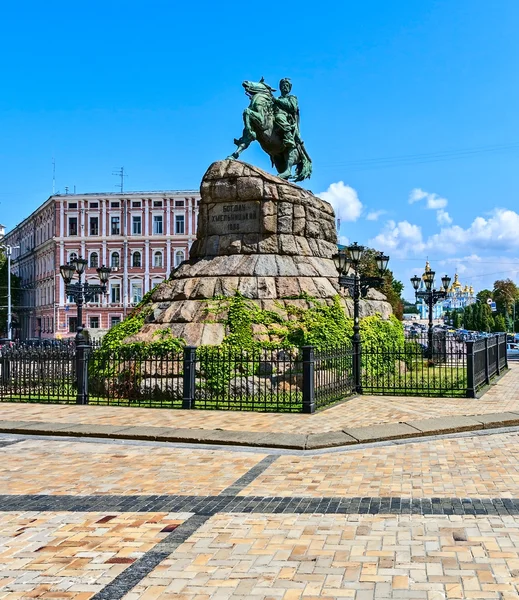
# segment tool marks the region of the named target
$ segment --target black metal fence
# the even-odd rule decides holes
[[[362,345],[362,370],[361,377],[363,393],[374,394],[410,396],[467,397],[467,364],[466,343],[442,332],[433,335],[431,349],[427,335],[417,337],[407,338],[403,344],[396,345],[370,343]]]
[[[313,412],[346,398],[354,393],[420,396],[476,397],[477,392],[507,367],[506,335],[497,335],[474,341],[464,342],[445,335],[435,335],[431,350],[423,338],[407,339],[404,344],[394,345],[363,342],[360,353],[361,389],[355,390],[353,350],[350,342],[335,348],[319,349],[308,346],[298,349],[258,349],[243,351],[218,347],[186,347],[182,353],[155,353],[143,348],[127,347],[115,351],[97,347],[68,345],[37,348],[17,346],[0,351],[0,401],[63,403],[81,403],[166,408],[241,410],[271,412]]]

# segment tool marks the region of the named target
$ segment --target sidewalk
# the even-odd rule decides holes
[[[0,403],[0,432],[89,437],[100,437],[208,444],[220,444],[278,448],[313,449],[377,441],[519,425],[519,363],[511,363],[509,372],[488,389],[481,399],[428,398],[381,396],[358,396],[339,405],[314,415],[213,411],[152,409],[116,407],[11,403]]]

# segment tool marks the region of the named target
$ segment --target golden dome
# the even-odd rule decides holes
[[[455,289],[462,288],[461,282],[460,284],[459,280],[458,275],[456,272],[455,275],[454,280],[451,286],[451,288],[457,288]]]

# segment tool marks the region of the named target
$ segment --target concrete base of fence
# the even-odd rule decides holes
[[[502,412],[467,416],[443,417],[399,423],[388,423],[328,432],[304,434],[289,434],[282,432],[256,432],[137,426],[116,426],[97,424],[83,424],[28,421],[0,421],[0,433],[39,435],[49,436],[101,438],[194,444],[202,445],[224,445],[279,449],[312,450],[394,440],[515,426],[519,425],[519,412]]]

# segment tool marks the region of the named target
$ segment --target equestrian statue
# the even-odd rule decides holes
[[[312,172],[312,163],[300,135],[299,116],[299,109],[297,97],[290,94],[292,85],[289,79],[285,78],[280,81],[279,85],[281,96],[276,98],[273,94],[276,90],[267,84],[263,78],[258,82],[246,81],[242,83],[246,94],[250,99],[250,103],[243,113],[244,128],[241,138],[233,140],[237,147],[236,151],[227,158],[236,160],[240,155],[256,139],[262,148],[270,157],[272,162],[281,178],[298,182],[310,177]]]

